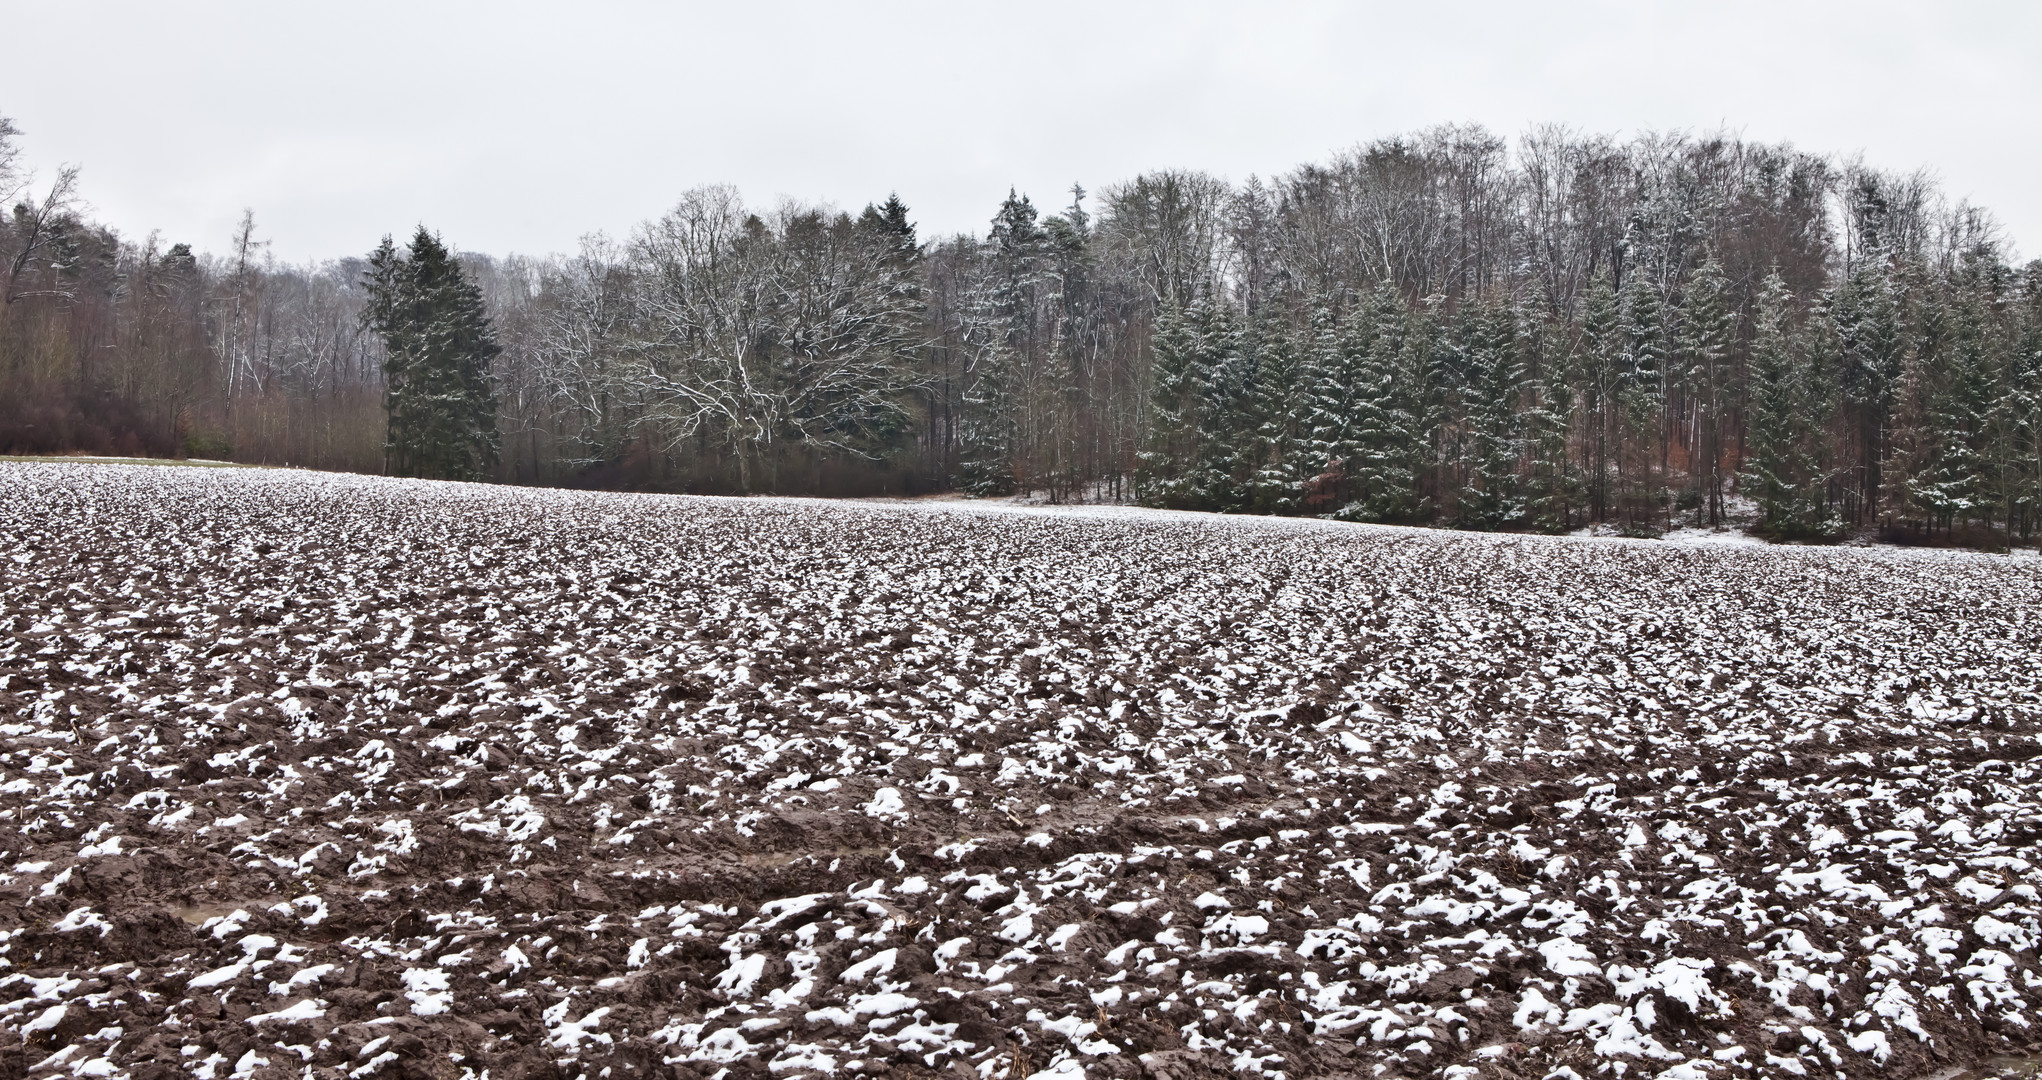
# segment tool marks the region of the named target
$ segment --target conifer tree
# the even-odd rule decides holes
[[[1463,330],[1469,388],[1466,397],[1466,437],[1463,444],[1462,485],[1457,497],[1459,525],[1466,528],[1491,529],[1504,528],[1521,518],[1518,467],[1523,457],[1520,436],[1520,402],[1526,370],[1519,353],[1514,310],[1501,305],[1482,305],[1473,312]]]
[[[1605,272],[1598,270],[1585,298],[1575,361],[1575,376],[1581,392],[1583,421],[1585,425],[1583,455],[1588,487],[1589,516],[1597,522],[1607,520],[1612,510],[1613,472],[1617,466],[1613,449],[1621,446],[1621,432],[1618,425],[1619,377],[1624,350],[1618,297]]]
[[[1137,460],[1135,483],[1137,500],[1144,506],[1181,509],[1192,507],[1196,501],[1191,476],[1198,451],[1199,421],[1197,394],[1200,341],[1194,325],[1200,321],[1196,312],[1186,313],[1167,305],[1158,315],[1153,340],[1154,364],[1148,430]]]
[[[1795,344],[1788,322],[1792,298],[1777,269],[1766,277],[1759,295],[1749,375],[1750,408],[1742,489],[1759,506],[1762,528],[1780,538],[1816,536],[1832,530],[1823,505],[1821,469],[1809,446],[1820,417],[1810,365]]]
[[[1294,337],[1268,325],[1270,318],[1266,313],[1257,318],[1257,356],[1252,413],[1255,429],[1247,465],[1249,508],[1261,514],[1296,514],[1309,473],[1310,461],[1307,449],[1310,421],[1303,378],[1304,372]]]
[[[1030,199],[1011,190],[993,220],[983,250],[983,276],[973,299],[975,356],[963,400],[961,482],[967,491],[998,496],[1029,488],[1039,480],[1039,458],[1056,403],[1053,366],[1045,361],[1051,332],[1040,316],[1048,283],[1042,266],[1046,239]]]
[[[1625,350],[1616,378],[1621,437],[1619,445],[1628,448],[1628,461],[1620,460],[1618,472],[1623,519],[1627,532],[1648,532],[1658,527],[1663,491],[1654,490],[1655,457],[1663,458],[1665,447],[1664,414],[1668,350],[1663,304],[1658,287],[1634,271],[1623,287],[1621,301]]]
[[[1303,355],[1299,377],[1302,426],[1300,506],[1307,512],[1325,512],[1343,506],[1349,497],[1349,484],[1355,449],[1349,434],[1355,415],[1357,376],[1350,361],[1352,352],[1344,346],[1339,326],[1327,305],[1322,300],[1313,304],[1301,347]]]
[[[1426,509],[1420,493],[1420,470],[1430,444],[1421,434],[1422,390],[1428,377],[1423,367],[1431,362],[1429,336],[1413,333],[1413,320],[1393,287],[1385,282],[1373,292],[1346,350],[1352,358],[1349,415],[1348,502],[1337,515],[1347,520],[1393,522],[1417,519]]]
[[[872,236],[881,240],[889,256],[904,266],[911,265],[920,250],[915,226],[908,218],[908,209],[896,194],[890,194],[885,203],[867,206],[858,219],[859,226]]]
[[[1946,332],[1926,356],[1928,453],[1908,479],[1908,495],[1921,508],[1932,527],[1939,522],[1947,533],[1973,519],[1992,502],[1986,490],[1987,419],[1993,408],[1988,355],[1991,331],[1982,284],[1971,267],[1948,284],[1951,292]]]
[[[388,420],[386,443],[387,469],[395,475],[462,480],[480,479],[496,462],[500,443],[491,362],[500,351],[479,290],[438,239],[421,225],[406,252],[400,254],[389,236],[371,255],[366,283],[369,298],[362,318],[384,341],[385,404]]]
[[[1055,398],[1043,470],[1054,502],[1075,496],[1081,484],[1097,475],[1101,448],[1092,440],[1098,427],[1096,362],[1100,336],[1093,293],[1095,269],[1090,215],[1083,208],[1084,188],[1073,184],[1071,204],[1061,213],[1044,220],[1044,243],[1053,312],[1054,363],[1047,379],[1054,382]]]
[[[2009,526],[2021,537],[2034,537],[2042,523],[2042,260],[2030,262],[2023,273],[2006,384],[2006,407],[2011,417],[2008,453],[2016,464],[2010,487]]]
[[[1446,509],[1451,491],[1451,471],[1459,461],[1461,426],[1455,423],[1465,406],[1466,378],[1459,368],[1460,354],[1448,324],[1446,297],[1434,294],[1412,307],[1405,322],[1406,335],[1397,376],[1402,412],[1398,419],[1405,425],[1404,462],[1414,478],[1408,493],[1411,508],[1405,518],[1419,520]]]
[[[1574,527],[1575,511],[1586,501],[1587,485],[1583,473],[1570,454],[1570,433],[1575,429],[1577,409],[1577,387],[1585,381],[1577,367],[1582,354],[1570,350],[1564,323],[1550,322],[1538,329],[1539,377],[1526,382],[1525,390],[1532,400],[1522,419],[1524,440],[1530,461],[1524,490],[1526,519],[1532,527],[1545,532],[1562,532]]]
[[[1861,524],[1880,507],[1888,488],[1887,464],[1895,458],[1895,447],[1889,440],[1892,416],[1902,382],[1904,353],[1899,316],[1883,265],[1868,259],[1837,290],[1828,310],[1836,332],[1835,378],[1853,438],[1850,455],[1859,464],[1847,505],[1847,516],[1853,524]],[[1908,474],[1904,467],[1900,473],[1903,487]]]
[[[1249,451],[1246,445],[1255,427],[1246,407],[1252,403],[1251,386],[1255,362],[1255,343],[1251,334],[1235,317],[1229,304],[1202,303],[1193,308],[1201,317],[1198,333],[1199,348],[1195,350],[1194,383],[1199,432],[1192,485],[1195,509],[1233,511],[1240,509],[1244,494],[1240,473]]]
[[[1019,413],[1017,388],[1016,357],[1003,342],[984,343],[975,360],[961,399],[959,485],[963,490],[980,495],[1005,495],[1014,493],[1017,485],[1015,467],[1020,451]]]

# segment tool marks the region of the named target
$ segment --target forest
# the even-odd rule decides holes
[[[697,187],[625,237],[589,235],[573,254],[489,257],[429,233],[307,266],[269,258],[252,213],[214,254],[190,238],[128,237],[85,213],[76,168],[37,178],[20,167],[21,131],[0,121],[0,451],[171,456],[568,487],[850,496],[960,492],[1494,530],[1660,532],[1736,522],[1777,540],[1865,537],[2006,547],[2042,534],[2042,261],[2019,265],[1988,211],[1944,196],[1930,173],[1894,174],[1849,159],[1722,135],[1603,136],[1544,126],[1511,140],[1469,125],[1375,139],[1283,175],[1232,182],[1191,170],[1157,170],[1089,192],[1075,185],[1046,209],[1011,191],[979,235],[923,237],[893,195],[851,212],[824,205],[749,206],[732,187]],[[475,370],[445,385],[476,433],[472,445],[422,452],[415,443],[430,388],[413,342],[461,342]],[[433,276],[451,308],[393,307],[395,282]]]

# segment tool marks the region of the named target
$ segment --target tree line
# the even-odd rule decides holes
[[[32,187],[13,165],[18,133],[0,121],[0,191],[14,207],[0,234],[0,449],[198,455],[414,475],[664,490],[830,494],[966,492],[1490,529],[1657,531],[1752,518],[1771,536],[1815,539],[1865,531],[2001,545],[2035,538],[2042,487],[2042,262],[2015,267],[1989,214],[1943,197],[1928,177],[1726,136],[1648,135],[1626,140],[1541,127],[1512,142],[1471,126],[1377,140],[1278,177],[1233,184],[1190,170],[1158,171],[1090,193],[1075,187],[1049,212],[1011,191],[981,234],[922,239],[898,197],[849,213],[797,202],[755,209],[730,187],[696,188],[622,240],[592,235],[571,256],[492,258],[451,252],[429,230],[361,257],[295,267],[267,258],[247,217],[220,256],[121,236],[78,212],[75,171]]]

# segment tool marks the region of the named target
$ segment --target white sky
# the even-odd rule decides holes
[[[138,239],[150,230],[218,252],[245,206],[278,257],[295,261],[366,252],[381,235],[426,223],[460,248],[498,253],[566,251],[587,231],[624,235],[696,184],[732,182],[760,207],[786,196],[857,209],[897,189],[927,237],[981,230],[1011,184],[1054,208],[1074,180],[1094,189],[1157,166],[1199,167],[1234,180],[1280,172],[1364,140],[1442,122],[1477,122],[1510,137],[1547,120],[1599,132],[1730,127],[1748,137],[1864,156],[1881,168],[1933,168],[1950,194],[1992,208],[2021,252],[2042,253],[2042,3],[1577,2],[1341,3],[642,3],[35,3],[0,0],[0,22],[17,37],[0,66],[0,110],[24,130],[26,155],[45,178],[58,162],[77,162],[94,215]]]

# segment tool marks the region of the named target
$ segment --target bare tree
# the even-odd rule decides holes
[[[1141,176],[1105,190],[1099,237],[1108,259],[1117,261],[1144,286],[1157,305],[1187,307],[1198,297],[1212,294],[1224,264],[1232,192],[1224,182],[1200,171],[1168,170]]]
[[[73,210],[79,168],[67,165],[60,168],[49,189],[41,200],[27,200],[17,208],[13,255],[8,264],[8,277],[4,292],[4,303],[11,305],[28,296],[46,295],[69,299],[73,294],[54,277],[46,287],[39,290],[26,288],[22,280],[38,259],[47,257],[59,236],[63,225]]]
[[[847,216],[793,206],[782,207],[770,222],[747,212],[733,188],[691,190],[670,213],[640,231],[632,247],[640,286],[633,293],[641,336],[632,346],[632,383],[647,417],[664,429],[669,448],[691,439],[718,445],[731,456],[740,489],[775,485],[785,453],[868,455],[874,430],[907,420],[902,398],[917,380],[905,360],[920,338],[903,302],[905,272],[876,238],[862,236]]]
[[[0,115],[0,204],[11,202],[21,191],[25,181],[20,168],[19,129],[12,120]]]

